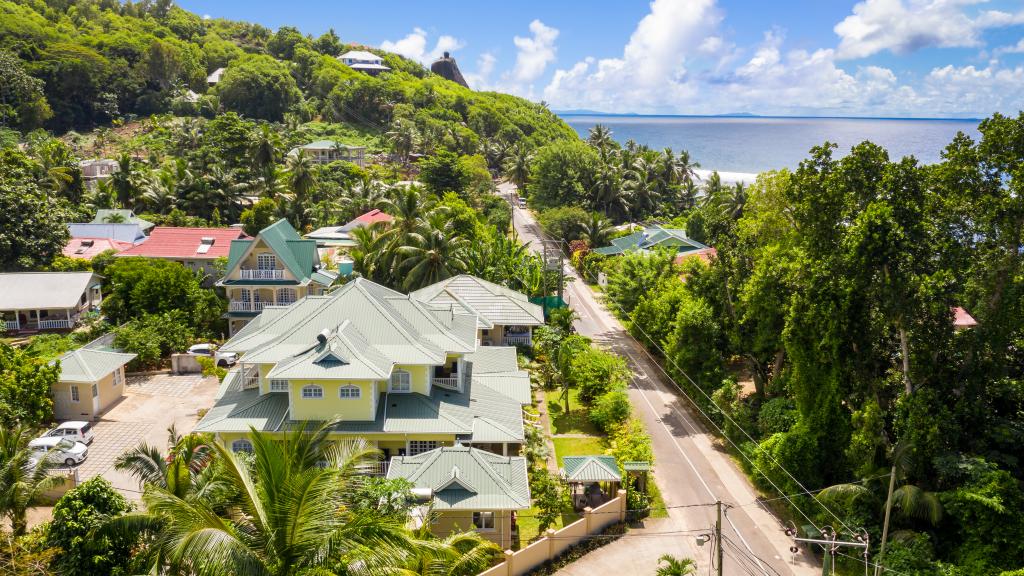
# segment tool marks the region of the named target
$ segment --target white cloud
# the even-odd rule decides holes
[[[477,90],[491,90],[490,77],[494,70],[498,59],[491,52],[484,52],[477,58],[476,65],[476,70],[473,72],[464,72],[463,74],[470,87]]]
[[[558,69],[544,91],[544,98],[554,107],[577,107],[610,110],[620,109],[627,101],[635,111],[654,111],[689,101],[696,94],[695,87],[687,76],[686,61],[688,53],[697,53],[701,47],[710,48],[706,41],[721,19],[713,0],[653,0],[650,12],[638,24],[623,50],[622,57],[601,59],[587,58],[566,69]]]
[[[834,27],[834,31],[841,38],[836,56],[843,59],[864,58],[885,50],[898,54],[905,54],[927,47],[972,47],[982,45],[981,34],[985,29],[1024,23],[1024,11],[1013,13],[992,10],[969,15],[964,8],[986,0],[907,0],[865,0],[855,5],[852,13]]]
[[[513,42],[518,51],[515,65],[512,72],[512,78],[521,83],[529,83],[534,81],[542,75],[549,64],[554,61],[556,54],[555,42],[559,34],[559,30],[545,25],[540,20],[534,19],[528,27],[533,36],[527,37],[514,36]]]
[[[993,53],[996,56],[1012,53],[1013,54],[1024,53],[1024,37],[1014,45],[999,47],[994,50]]]
[[[393,52],[427,65],[438,58],[446,51],[455,51],[464,47],[464,42],[457,38],[447,35],[440,36],[432,49],[428,50],[428,33],[421,28],[417,27],[405,37],[396,41],[385,41],[381,43],[381,49]]]

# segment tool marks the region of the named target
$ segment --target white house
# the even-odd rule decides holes
[[[336,161],[346,161],[365,168],[365,156],[366,148],[361,146],[349,146],[330,140],[318,140],[292,149],[287,155],[293,156],[298,154],[300,150],[316,164],[325,164]]]
[[[337,58],[352,69],[372,75],[376,75],[382,72],[391,70],[383,64],[383,59],[375,54],[366,51],[358,50],[352,50],[341,55]]]

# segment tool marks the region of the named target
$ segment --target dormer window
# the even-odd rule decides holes
[[[404,370],[396,370],[392,373],[389,385],[389,392],[400,393],[406,393],[411,392],[411,377],[410,373]]]
[[[261,253],[257,255],[257,268],[261,270],[272,270],[276,268],[276,256],[272,253]]]
[[[302,388],[301,393],[303,399],[323,399],[323,387],[316,385],[307,385]]]
[[[339,387],[339,398],[344,399],[359,399],[361,396],[361,390],[358,386],[350,385],[344,385]]]

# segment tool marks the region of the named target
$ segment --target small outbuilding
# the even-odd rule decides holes
[[[586,455],[582,456],[563,456],[562,476],[570,488],[572,501],[574,508],[580,509],[587,507],[596,508],[615,496],[622,481],[620,470],[615,458],[608,455]]]
[[[118,352],[98,346],[91,348],[95,343],[67,353],[59,358],[61,372],[59,380],[52,388],[55,418],[59,420],[96,420],[123,397],[125,385],[125,365],[136,357],[136,354]]]

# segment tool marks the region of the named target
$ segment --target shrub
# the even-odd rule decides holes
[[[580,400],[586,404],[590,405],[599,397],[613,390],[625,388],[629,374],[628,368],[624,359],[612,353],[591,347],[576,354],[572,358],[569,372],[572,385],[578,388]]]
[[[778,397],[769,400],[762,404],[758,416],[758,428],[762,436],[766,437],[779,432],[784,432],[790,429],[797,421],[797,413],[793,402],[790,398]]]
[[[226,375],[228,370],[217,365],[214,359],[206,356],[198,356],[196,359],[202,370],[203,377],[217,376],[218,380],[222,382]]]
[[[568,241],[577,239],[584,225],[590,218],[589,214],[580,206],[565,206],[557,208],[552,208],[542,211],[538,216],[537,221],[544,232],[554,238]]]
[[[654,454],[651,439],[640,420],[630,419],[624,423],[612,430],[609,436],[610,453],[620,462],[633,461],[654,462]]]
[[[625,422],[630,416],[631,408],[627,393],[621,390],[612,390],[599,398],[590,412],[590,419],[597,427],[606,433]]]
[[[538,509],[539,532],[543,534],[557,519],[568,502],[568,494],[563,485],[562,480],[544,468],[537,468],[531,476],[530,481],[531,494]]]
[[[186,349],[195,337],[193,331],[185,322],[180,311],[156,315],[147,315],[139,319],[133,320],[115,329],[114,345],[137,356],[129,365],[129,369],[136,370],[157,367],[162,359],[173,352]]]
[[[52,365],[41,363],[25,352],[0,342],[0,425],[10,427],[20,423],[30,426],[37,426],[53,418],[53,401],[51,395],[51,388],[58,380],[61,371],[57,364]]]
[[[99,533],[94,530],[108,519],[129,512],[132,508],[131,504],[113,488],[109,482],[101,477],[96,477],[69,491],[58,501],[53,510],[53,520],[50,524],[47,535],[47,545],[61,549],[61,554],[57,557],[56,568],[60,574],[71,576],[106,576],[112,574],[125,574],[137,539],[121,533]]]

